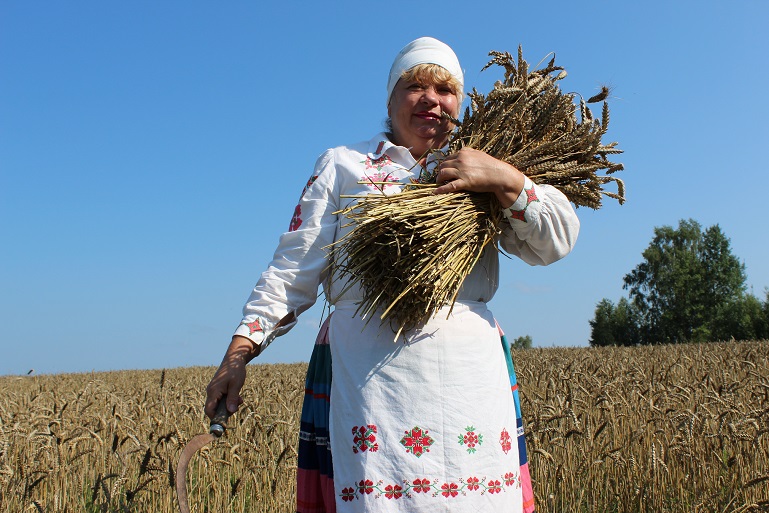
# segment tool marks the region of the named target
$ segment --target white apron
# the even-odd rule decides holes
[[[442,309],[422,330],[409,332],[394,343],[394,333],[375,318],[367,325],[354,315],[356,305],[349,300],[336,303],[330,324],[329,339],[332,355],[332,382],[330,406],[330,440],[333,458],[337,512],[519,512],[522,508],[515,412],[508,373],[495,321],[484,302],[456,302],[451,316],[447,319],[448,308]]]

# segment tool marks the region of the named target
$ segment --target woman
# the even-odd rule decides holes
[[[301,512],[344,511],[386,511],[523,512],[526,477],[515,441],[518,423],[505,351],[494,319],[486,306],[498,287],[498,254],[487,250],[463,284],[450,316],[447,305],[424,325],[403,334],[394,344],[390,327],[355,316],[361,289],[346,287],[333,264],[344,256],[329,254],[329,246],[350,231],[349,220],[338,214],[352,195],[394,193],[420,173],[437,171],[438,194],[466,191],[494,193],[509,220],[500,237],[500,247],[532,265],[547,265],[567,255],[576,239],[580,223],[566,197],[552,187],[535,185],[518,170],[479,151],[464,149],[438,163],[431,152],[446,145],[452,126],[441,113],[459,117],[464,74],[452,49],[433,38],[419,38],[402,49],[392,65],[387,88],[390,130],[362,143],[329,149],[320,157],[270,265],[262,275],[245,306],[243,320],[207,390],[206,413],[212,417],[217,401],[226,394],[228,410],[233,413],[242,401],[239,394],[245,380],[247,362],[296,323],[296,317],[314,303],[320,283],[334,311],[320,333],[308,374],[309,395],[302,413],[297,510]],[[526,510],[533,510],[532,497],[526,497]]]

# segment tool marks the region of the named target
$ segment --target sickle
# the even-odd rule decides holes
[[[186,474],[189,463],[192,457],[199,449],[222,436],[226,430],[229,413],[226,407],[226,394],[218,402],[215,414],[210,423],[209,433],[197,435],[190,440],[183,450],[179,459],[176,474],[176,488],[179,504],[180,513],[190,513],[188,502],[186,482]],[[275,331],[266,337],[259,347],[258,354],[262,352],[274,339],[278,334],[277,328],[283,327],[290,324],[296,320],[295,312],[290,312],[275,325]]]
[[[210,423],[209,433],[197,435],[190,440],[183,450],[179,459],[176,474],[176,489],[178,497],[179,507],[180,513],[190,513],[187,495],[186,475],[188,466],[192,457],[199,449],[222,436],[226,430],[229,413],[226,407],[226,396],[222,397],[217,405],[216,412]]]

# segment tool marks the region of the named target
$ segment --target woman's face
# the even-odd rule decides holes
[[[458,117],[459,102],[450,85],[428,85],[402,79],[397,82],[393,90],[388,107],[388,113],[392,122],[393,134],[395,144],[409,148],[415,159],[420,159],[428,150],[441,148],[447,142],[449,134],[454,125],[440,115],[445,112],[454,118]]]

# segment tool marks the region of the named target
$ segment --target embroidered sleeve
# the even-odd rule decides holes
[[[510,225],[504,227],[500,240],[500,245],[504,251],[519,257],[531,265],[547,265],[560,259],[570,252],[576,241],[579,230],[579,222],[573,207],[562,193],[550,185],[536,185],[526,176],[523,190],[512,207],[502,210]]]
[[[272,260],[259,279],[243,309],[244,317],[234,334],[250,338],[254,343],[267,345],[276,337],[288,332],[297,321],[275,330],[274,326],[290,312],[297,316],[315,303],[320,283],[325,279],[327,270],[327,258],[326,247],[333,242],[337,226],[338,196],[334,166],[333,150],[328,150],[318,159],[313,172],[304,187],[286,232],[281,236]]]

